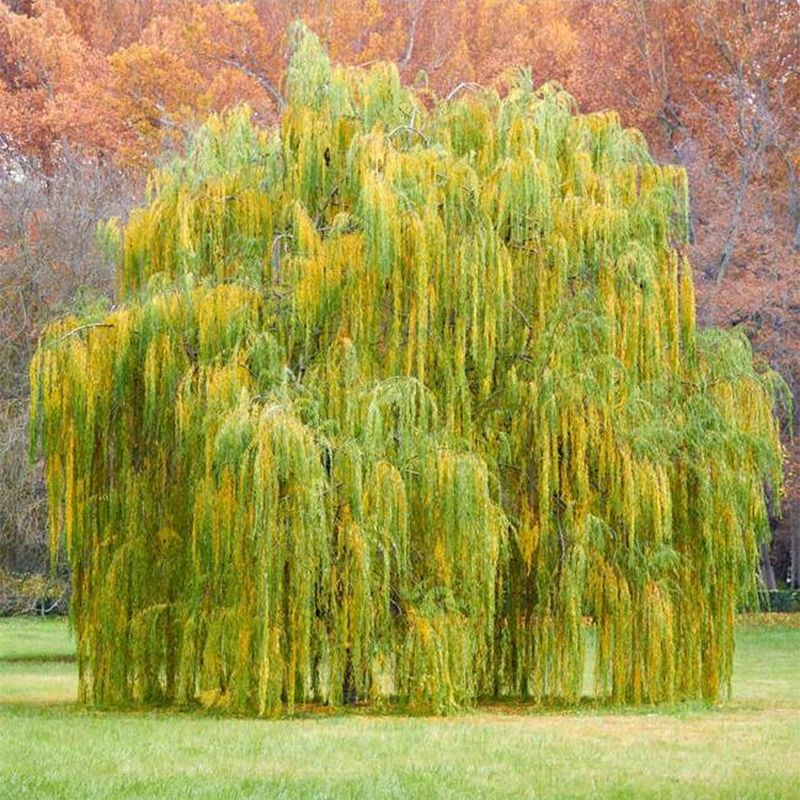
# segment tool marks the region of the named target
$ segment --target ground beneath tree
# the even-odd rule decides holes
[[[800,615],[767,615],[739,620],[733,699],[712,708],[697,704],[631,711],[625,709],[542,714],[523,707],[483,708],[475,712],[445,719],[355,714],[265,721],[173,712],[99,713],[74,704],[77,677],[65,620],[0,620],[0,786],[8,797],[158,798],[382,798],[545,797],[644,798],[794,798],[800,777],[800,689],[795,675],[800,644]]]

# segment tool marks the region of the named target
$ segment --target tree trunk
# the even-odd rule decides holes
[[[422,2],[417,3],[414,9],[410,8],[411,18],[407,38],[407,44],[404,52],[399,62],[399,65],[401,69],[407,66],[410,62],[412,58],[414,49],[417,29],[421,13],[427,0],[422,0]]]
[[[717,284],[721,283],[725,276],[734,250],[739,228],[746,195],[751,173],[750,153],[746,151],[741,165],[739,183],[736,193],[734,209],[730,227],[727,235],[718,267],[716,280]]]
[[[760,569],[764,587],[768,591],[775,591],[777,587],[775,575],[770,556],[769,545],[765,542],[761,544],[760,563]]]
[[[796,171],[790,150],[785,144],[779,144],[775,147],[785,165],[789,197],[789,211],[793,232],[793,246],[796,251],[800,251],[800,177]]]
[[[794,232],[793,246],[796,251],[800,251],[800,180],[792,167],[789,176],[790,204],[790,211]]]
[[[789,588],[794,589],[800,588],[800,502],[794,502],[790,505],[789,516],[790,542],[790,558],[788,580]]]

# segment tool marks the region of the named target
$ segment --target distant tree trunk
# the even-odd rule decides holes
[[[781,148],[780,153],[786,167],[789,192],[789,207],[790,215],[793,227],[793,246],[796,251],[800,251],[800,177],[797,173],[790,153],[785,149]]]
[[[775,591],[777,587],[775,575],[770,556],[769,545],[765,542],[761,544],[760,563],[760,570],[764,586],[767,591]]]
[[[407,66],[411,61],[413,54],[415,45],[417,29],[421,14],[426,4],[427,0],[421,0],[423,2],[409,3],[410,17],[406,48],[399,62],[401,69]]]
[[[717,284],[721,283],[725,276],[734,250],[741,221],[745,198],[750,180],[752,168],[749,151],[743,157],[740,169],[739,181],[735,196],[734,208],[730,225],[718,266],[716,280]]]
[[[800,502],[794,502],[790,505],[789,516],[790,542],[789,584],[789,588],[796,589],[800,588]]]
[[[712,14],[706,21],[713,34],[713,40],[718,54],[729,70],[722,84],[732,87],[736,106],[736,128],[742,147],[739,168],[738,184],[735,192],[732,218],[718,265],[716,280],[717,284],[721,283],[725,276],[733,253],[741,224],[745,200],[750,181],[756,171],[766,150],[771,143],[772,128],[769,84],[762,78],[753,76],[758,75],[753,54],[740,53],[735,43],[735,37],[719,27],[717,19]],[[754,25],[748,3],[741,3],[741,11],[744,28],[750,36]]]
[[[348,647],[346,654],[345,672],[343,679],[342,696],[342,700],[345,705],[354,705],[358,700],[351,653]]]

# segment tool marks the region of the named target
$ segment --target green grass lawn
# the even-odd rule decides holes
[[[225,718],[199,713],[148,712],[110,713],[75,705],[76,679],[72,642],[63,620],[0,619],[0,798],[575,798],[800,798],[800,615],[740,622],[733,699],[710,708],[696,703],[646,710],[583,710],[570,713],[543,713],[530,709],[482,709],[447,719],[353,714],[272,721]]]

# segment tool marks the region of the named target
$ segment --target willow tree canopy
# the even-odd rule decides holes
[[[258,130],[246,109],[207,122],[185,156],[152,175],[145,205],[132,214],[121,236],[117,305],[104,313],[60,320],[46,331],[32,365],[34,448],[45,447],[53,549],[63,537],[71,564],[82,696],[100,704],[204,701],[241,712],[268,713],[300,703],[392,699],[440,712],[488,695],[575,702],[580,695],[591,630],[595,687],[599,699],[637,703],[715,696],[730,683],[736,603],[754,586],[758,545],[768,535],[764,486],[780,487],[781,456],[773,405],[778,379],[755,367],[747,340],[736,333],[696,330],[692,275],[682,250],[687,231],[686,173],[654,163],[639,132],[622,128],[616,113],[577,114],[571,97],[553,85],[534,90],[525,74],[507,97],[470,88],[438,102],[403,87],[392,64],[363,69],[332,68],[313,34],[301,32],[287,80],[288,105],[278,130]]]

